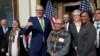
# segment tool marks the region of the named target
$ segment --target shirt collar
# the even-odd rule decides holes
[[[100,21],[96,21],[93,23],[100,23]]]
[[[41,18],[43,20],[45,18],[41,17],[43,18],[37,17],[39,21]]]

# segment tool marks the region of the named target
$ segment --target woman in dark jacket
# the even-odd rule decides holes
[[[72,39],[72,43],[73,47],[76,47],[74,48],[75,50],[76,55],[74,56],[96,56],[96,52],[94,44],[96,37],[96,30],[92,23],[90,21],[91,17],[89,16],[91,16],[89,12],[88,11],[85,11],[81,12],[80,16],[81,14],[81,20],[82,24],[79,32],[78,34],[75,29],[76,29],[74,25],[72,23],[69,27],[69,29]]]

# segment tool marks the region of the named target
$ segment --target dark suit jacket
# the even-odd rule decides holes
[[[21,27],[21,32],[20,30],[19,36],[20,48],[19,53],[20,51],[19,56],[28,56],[28,50],[27,52],[24,46],[23,40],[24,36],[23,37],[24,31]]]
[[[45,27],[45,31],[43,32],[38,19],[37,17],[31,17],[28,19],[30,20],[28,21],[33,23],[33,26],[29,27],[25,32],[25,35],[29,34],[30,31],[32,31],[32,37],[30,47],[30,52],[35,52],[33,51],[37,52],[41,50],[40,49],[43,43],[42,44],[43,40],[43,36],[44,37],[45,43],[46,45],[47,39],[47,38],[49,34],[52,29],[51,23],[49,19],[44,17]]]
[[[4,34],[3,29],[3,27],[0,27],[0,51],[2,47],[3,48],[4,48],[7,53],[8,47],[8,40],[11,29],[12,28],[8,27],[8,32],[7,30],[6,34]]]
[[[100,47],[100,37],[99,38],[99,49]],[[96,21],[93,21],[93,24],[96,24],[94,22]],[[100,36],[100,32],[99,31],[99,36]],[[98,29],[96,28],[95,26],[96,30]],[[96,42],[95,45],[97,45]],[[96,36],[96,38],[97,38],[97,37]],[[96,48],[97,48],[97,47],[96,46]]]
[[[72,37],[72,41],[73,49],[76,45],[77,49],[77,53],[81,56],[96,56],[95,47],[94,46],[94,42],[96,38],[96,30],[94,26],[90,23],[86,25],[82,25],[79,33],[77,32],[75,24],[71,24],[69,27],[69,31]]]

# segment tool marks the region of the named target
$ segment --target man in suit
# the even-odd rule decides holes
[[[68,31],[69,31],[69,26],[71,23],[71,17],[69,16],[72,16],[68,13],[65,13],[63,16],[64,24],[65,30]],[[64,56],[73,56],[72,53],[72,45],[70,44],[69,52]]]
[[[97,53],[97,56],[100,56],[100,52],[99,54],[100,50],[100,9],[96,9],[96,11],[94,13],[94,25],[97,31],[97,35],[95,44]]]
[[[49,34],[52,29],[51,23],[49,19],[44,17],[43,16],[44,12],[44,8],[40,5],[37,5],[36,10],[36,17],[30,17],[28,22],[26,26],[25,35],[28,35],[30,31],[32,32],[32,36],[30,44],[29,56],[47,56],[47,41],[46,43],[47,39],[47,38]]]
[[[96,52],[94,44],[96,37],[96,30],[92,23],[89,22],[91,21],[89,21],[91,17],[89,16],[91,16],[89,12],[85,11],[84,10],[81,14],[81,18],[82,24],[79,32],[78,33],[74,24],[73,24],[69,26],[69,30],[72,38],[72,43],[74,50],[75,48],[75,53],[76,55],[74,56],[96,56]]]
[[[2,19],[0,22],[1,26],[0,27],[0,56],[6,56],[6,52],[8,51],[8,40],[11,28],[7,26],[7,20],[6,19]]]
[[[70,21],[70,15],[71,14],[67,13],[63,15],[63,19],[65,24],[65,28],[67,32],[69,27]]]

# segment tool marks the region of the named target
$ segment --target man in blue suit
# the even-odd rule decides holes
[[[39,4],[36,8],[36,17],[30,17],[28,23],[26,25],[25,35],[28,35],[31,31],[32,33],[32,38],[30,44],[29,56],[47,56],[47,38],[49,34],[52,29],[52,27],[49,19],[44,17],[43,16],[44,12],[44,8],[40,5]]]

